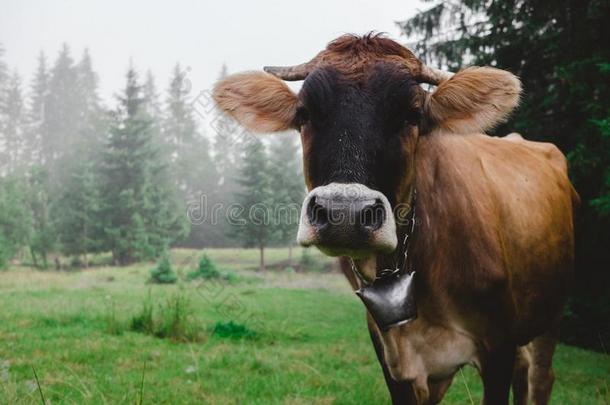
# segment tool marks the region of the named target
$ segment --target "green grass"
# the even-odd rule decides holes
[[[365,326],[364,309],[351,292],[342,275],[334,273],[303,274],[279,271],[261,274],[252,270],[257,267],[257,251],[218,248],[206,252],[221,270],[236,272],[238,281],[229,283],[215,280],[161,286],[146,284],[152,263],[121,268],[103,267],[71,273],[39,272],[20,267],[0,273],[0,404],[40,403],[41,399],[32,366],[35,368],[46,402],[56,404],[135,404],[142,398],[144,404],[208,403],[213,404],[376,404],[389,402],[381,373]],[[555,359],[556,380],[552,403],[560,404],[609,404],[610,356],[565,346],[559,346]],[[153,311],[158,314],[177,294],[188,302],[188,323],[206,332],[193,342],[159,338],[154,335],[131,330],[132,319],[142,313],[149,294]],[[451,404],[469,404],[468,389],[477,404],[481,399],[481,386],[475,371],[468,368],[457,375],[444,403]],[[196,268],[201,252],[178,250],[173,252],[174,265],[181,277]],[[271,249],[267,256],[269,263],[287,259],[286,250]],[[295,260],[301,257],[297,250]]]

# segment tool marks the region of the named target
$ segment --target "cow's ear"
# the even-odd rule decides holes
[[[434,93],[428,97],[426,105],[426,114],[429,121],[431,130],[441,129],[457,133],[464,133],[481,132],[491,128],[505,120],[519,102],[521,90],[521,84],[518,78],[509,72],[489,67],[472,67],[460,71],[448,80],[440,84]]]
[[[261,72],[247,72],[228,76],[217,83],[213,92],[213,97],[220,109],[234,118],[241,124],[248,129],[255,132],[273,132],[285,130],[293,127],[298,102],[296,96],[283,81],[267,73]]]

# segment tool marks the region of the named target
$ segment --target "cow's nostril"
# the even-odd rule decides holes
[[[361,210],[360,215],[360,225],[367,230],[372,231],[379,229],[383,224],[385,220],[385,210],[382,200],[377,199],[374,204],[368,205]]]
[[[309,202],[307,212],[308,217],[310,224],[318,228],[322,228],[329,224],[329,218],[327,209],[321,205],[316,202],[316,197],[312,197]]]

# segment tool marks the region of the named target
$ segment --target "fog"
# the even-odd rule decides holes
[[[259,69],[266,64],[296,64],[310,58],[323,48],[328,41],[344,33],[364,33],[372,30],[386,32],[392,37],[400,40],[395,21],[411,17],[423,3],[419,1],[334,1],[314,0],[303,3],[301,8],[283,1],[267,0],[254,2],[244,1],[122,1],[84,1],[2,0],[0,8],[0,41],[6,49],[5,60],[9,66],[17,69],[23,77],[30,78],[36,66],[36,55],[43,49],[52,62],[64,42],[69,44],[76,58],[85,47],[89,48],[93,61],[93,66],[100,78],[100,94],[106,102],[113,102],[113,95],[123,84],[125,71],[130,59],[139,70],[151,70],[163,87],[176,61],[190,68],[189,77],[196,91],[209,88],[218,75],[221,65],[226,62],[230,72]]]

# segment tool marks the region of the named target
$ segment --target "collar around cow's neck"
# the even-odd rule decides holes
[[[411,193],[410,204],[410,211],[408,215],[408,221],[406,226],[406,230],[402,246],[403,255],[401,264],[396,268],[402,273],[412,273],[413,271],[411,262],[409,259],[409,249],[411,242],[415,235],[416,213],[417,195],[417,191],[414,186]]]
[[[410,210],[407,215],[406,231],[404,235],[403,241],[401,246],[395,254],[398,258],[394,269],[387,268],[382,270],[376,269],[376,273],[375,280],[379,279],[394,273],[407,274],[414,272],[409,258],[409,248],[411,244],[411,240],[414,238],[416,218],[417,191],[413,186],[410,196],[410,202],[409,206]],[[360,284],[364,286],[370,284],[358,269],[353,259],[350,258],[352,270],[360,281]]]
[[[417,311],[413,289],[414,272],[410,265],[408,254],[410,241],[413,237],[415,227],[416,193],[414,188],[412,193],[408,227],[403,241],[402,248],[404,252],[402,262],[393,270],[389,269],[378,272],[372,283],[368,283],[358,270],[352,259],[352,269],[360,280],[361,286],[356,292],[367,308],[378,327],[384,331],[390,328],[402,325],[413,320],[417,317]]]

